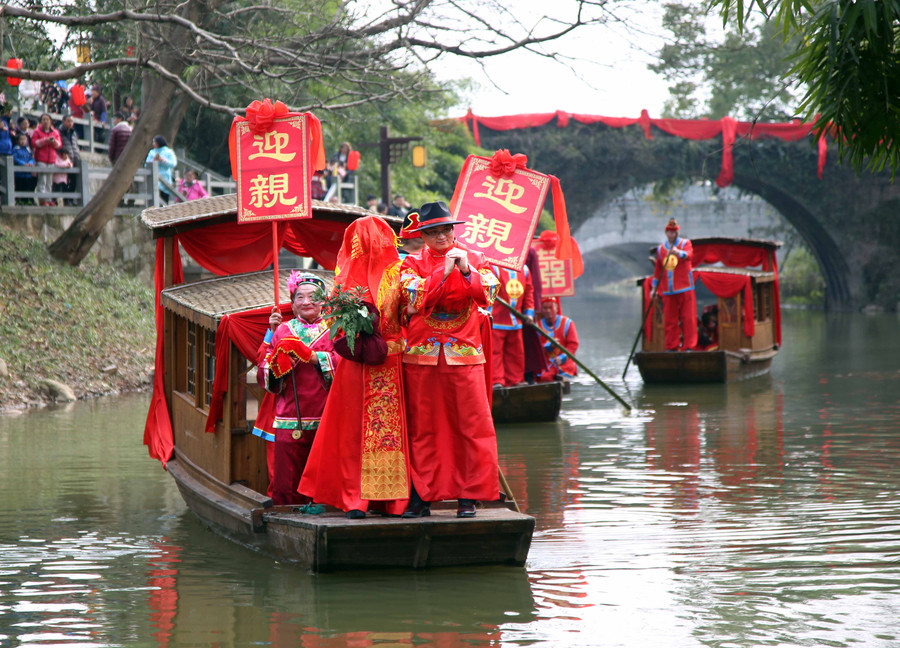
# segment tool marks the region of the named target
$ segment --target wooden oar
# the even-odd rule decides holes
[[[539,326],[532,322],[528,322],[523,314],[507,302],[501,298],[497,296],[496,301],[508,309],[517,317],[547,339],[552,345],[569,357],[590,376],[618,401],[630,411],[633,407],[629,404],[617,394],[603,381],[597,376],[573,354]]]
[[[502,470],[498,464],[498,469],[500,484],[504,491],[507,497],[513,504],[515,508],[516,512],[521,513],[521,510],[515,497],[508,483]]]
[[[654,288],[652,292],[646,309],[641,320],[641,324],[639,328],[622,374],[622,379],[624,380],[631,361],[634,355],[638,341],[639,341],[644,328],[645,323],[656,298],[659,284]]]
[[[660,280],[654,288],[649,299],[647,308],[644,312],[640,325],[624,369],[622,376],[623,382],[636,348],[637,344],[645,325],[646,319],[657,295],[659,286],[662,282],[662,276]],[[665,268],[669,258],[674,252],[675,248],[673,246],[666,256],[663,263],[663,268]]]

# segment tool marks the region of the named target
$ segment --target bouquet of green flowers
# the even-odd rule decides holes
[[[370,306],[366,304],[364,298],[368,290],[360,285],[352,288],[342,289],[336,286],[330,295],[326,295],[320,288],[314,297],[317,301],[321,301],[323,305],[323,317],[330,320],[329,336],[334,339],[342,333],[346,336],[346,340],[351,354],[355,353],[354,346],[360,333],[370,334],[374,333],[374,325],[377,314]]]

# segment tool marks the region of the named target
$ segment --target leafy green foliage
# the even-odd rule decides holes
[[[791,119],[796,101],[783,79],[790,69],[789,57],[793,50],[791,43],[786,43],[777,35],[775,23],[761,22],[753,29],[739,30],[734,26],[717,38],[708,34],[706,10],[695,5],[674,3],[667,5],[662,24],[672,35],[672,40],[659,51],[659,61],[650,67],[670,82],[669,98],[664,109],[665,116],[679,118],[703,118],[718,119],[726,115],[745,120],[781,121]]]
[[[0,309],[0,356],[7,363],[11,376],[0,380],[0,406],[39,400],[42,379],[49,378],[69,384],[78,396],[96,395],[145,387],[148,383],[155,350],[153,290],[113,267],[90,264],[78,267],[56,264],[41,243],[0,226],[0,291],[4,296]],[[116,366],[116,373],[104,373],[104,368]]]
[[[780,29],[784,39],[794,39],[795,47],[790,73],[807,88],[801,106],[808,120],[819,116],[820,129],[835,135],[841,158],[857,169],[881,170],[886,166],[896,173],[900,165],[900,53],[898,39],[900,24],[900,3],[895,0],[760,0],[745,5],[743,0],[712,0],[711,7],[717,8],[725,22],[735,22],[740,29],[746,26],[748,17],[756,11]]]
[[[343,289],[336,287],[328,296],[319,288],[314,295],[315,300],[322,302],[323,306],[322,313],[324,318],[330,320],[329,336],[334,339],[343,333],[346,337],[350,353],[354,353],[355,342],[360,333],[373,333],[374,329],[373,325],[375,313],[363,301],[368,290],[362,286],[356,286],[352,288]]]
[[[782,302],[786,304],[819,307],[823,307],[825,303],[825,282],[815,258],[805,246],[800,246],[794,248],[779,270],[779,278]]]

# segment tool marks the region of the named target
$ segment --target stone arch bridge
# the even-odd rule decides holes
[[[732,150],[734,187],[747,194],[758,196],[770,204],[796,231],[816,257],[826,283],[826,306],[831,309],[856,309],[874,303],[894,311],[900,298],[900,188],[888,173],[857,172],[839,163],[836,149],[829,146],[820,179],[818,169],[826,149],[818,150],[811,134],[791,142],[775,137],[745,138],[739,128]],[[470,113],[466,119],[484,150],[491,151],[503,148],[527,155],[529,168],[559,176],[565,195],[572,232],[598,215],[603,207],[630,190],[661,182],[677,186],[689,181],[715,181],[723,175],[723,138],[687,139],[667,133],[665,127],[678,120],[639,120],[575,121],[558,112],[545,119],[516,122],[514,118],[477,118]],[[663,219],[661,215],[653,237],[648,224],[621,222],[598,228],[599,234],[585,241],[588,251],[601,249],[625,262],[637,253],[645,258],[649,246],[662,240]],[[714,230],[705,222],[703,232],[684,226],[688,236],[748,236],[763,238],[761,229],[713,215]]]

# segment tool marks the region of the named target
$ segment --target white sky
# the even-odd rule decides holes
[[[488,116],[561,111],[621,117],[637,117],[645,107],[652,118],[660,117],[668,92],[665,81],[647,68],[663,43],[660,33],[662,9],[655,3],[644,3],[639,12],[622,13],[622,22],[607,26],[591,26],[555,44],[546,45],[573,60],[567,63],[559,63],[528,52],[516,52],[485,60],[483,69],[477,62],[449,58],[429,66],[440,79],[469,77],[479,85],[449,116],[461,116],[470,106],[477,115]],[[521,4],[533,4],[531,0],[517,0],[517,11]],[[544,0],[540,6],[553,6]]]

